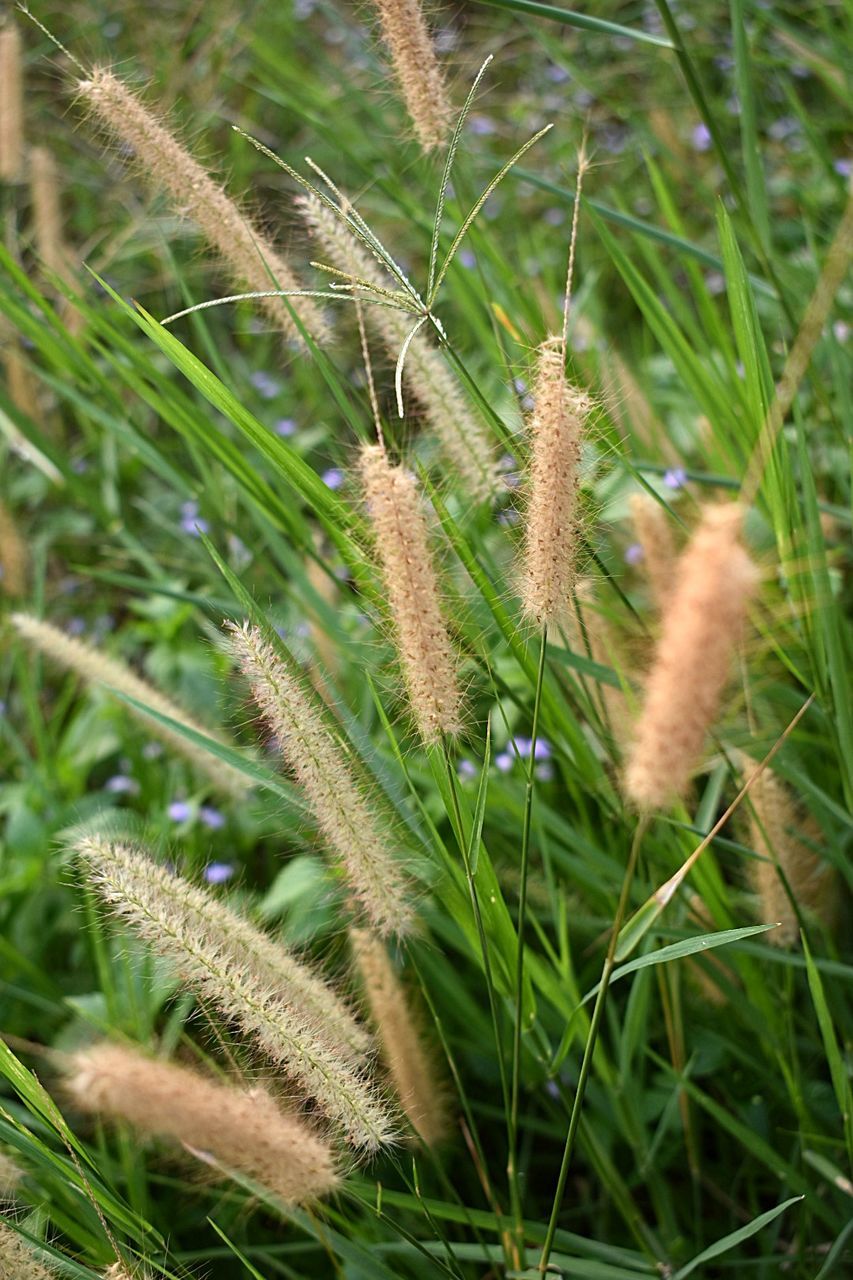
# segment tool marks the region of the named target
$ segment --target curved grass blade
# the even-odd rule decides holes
[[[675,48],[672,41],[664,37],[625,26],[599,18],[539,2],[539,0],[479,0],[479,2],[495,7],[514,10],[534,16],[544,17],[566,25],[603,34],[631,39],[639,43],[644,43],[667,49]]]

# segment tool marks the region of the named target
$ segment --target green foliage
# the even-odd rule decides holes
[[[26,555],[26,591],[9,605],[43,615],[128,661],[234,746],[225,746],[151,710],[150,738],[111,691],[89,689],[3,632],[0,736],[0,1148],[23,1172],[14,1192],[16,1222],[63,1276],[98,1278],[118,1258],[154,1277],[535,1277],[548,1240],[552,1273],[601,1280],[657,1275],[838,1280],[849,1272],[852,1135],[849,919],[853,714],[849,700],[850,422],[849,280],[815,338],[809,367],[750,499],[746,533],[764,580],[742,659],[689,800],[647,822],[632,883],[623,882],[638,823],[619,792],[625,737],[613,708],[632,714],[659,620],[632,547],[627,500],[642,488],[662,499],[681,546],[702,502],[731,498],[741,487],[846,201],[843,7],[718,2],[703,6],[597,4],[589,14],[525,0],[496,0],[432,14],[458,109],[487,53],[493,53],[447,164],[418,154],[366,12],[326,1],[199,8],[158,0],[144,13],[121,0],[109,7],[42,5],[37,14],[81,60],[93,51],[173,111],[195,147],[278,233],[306,287],[334,294],[292,206],[305,153],[349,195],[387,253],[419,287],[470,408],[487,426],[510,483],[493,504],[473,505],[410,401],[399,419],[394,358],[369,340],[381,422],[390,451],[417,472],[434,514],[436,556],[469,701],[462,738],[425,751],[412,730],[355,476],[355,450],[375,432],[354,305],[329,305],[335,341],[301,352],[268,331],[249,301],[194,310],[232,291],[192,231],[68,105],[63,57],[25,17],[28,137],[50,144],[58,164],[74,287],[41,268],[26,184],[1,185],[0,338],[35,383],[35,399],[0,380],[2,495]],[[403,1145],[348,1173],[339,1196],[307,1210],[286,1210],[244,1179],[208,1180],[187,1157],[78,1115],[61,1090],[62,1057],[101,1036],[118,1036],[216,1068],[268,1074],[269,1068],[102,912],[65,848],[79,824],[128,829],[304,953],[352,995],[345,886],[325,858],[306,802],[280,765],[222,643],[222,620],[248,617],[314,682],[353,769],[385,810],[417,888],[419,927],[394,955],[442,1070],[452,1130],[435,1151]],[[599,402],[582,458],[582,569],[595,585],[544,643],[522,623],[516,589],[532,351],[560,326],[577,153],[586,130],[592,161],[582,192],[568,370]],[[817,852],[837,871],[836,923],[804,913],[800,947],[781,949],[752,891],[748,797],[711,837],[677,894],[662,893],[741,789],[740,753],[758,762],[783,738],[771,766],[821,832]],[[223,804],[184,760],[157,746],[157,720],[245,774],[249,800]],[[553,1200],[585,1052],[589,1074],[563,1197]],[[597,999],[614,922],[619,939]]]

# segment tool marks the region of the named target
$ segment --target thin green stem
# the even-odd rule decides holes
[[[585,1093],[612,973],[614,968],[619,935],[626,912],[640,848],[647,824],[646,819],[641,819],[635,831],[612,929],[586,1043],[570,1118],[564,1151],[547,1232],[538,1266],[540,1273],[547,1271],[582,1111]]]
[[[547,623],[542,627],[539,659],[535,691],[530,750],[527,772],[522,834],[520,882],[517,928],[517,956],[515,982],[516,1013],[513,1038],[510,1119],[508,1139],[508,1176],[512,1210],[515,1221],[519,1249],[523,1248],[524,1230],[521,1193],[518,1171],[518,1132],[523,1005],[524,961],[524,937],[527,901],[527,889],[536,761],[536,749],[547,646]]]

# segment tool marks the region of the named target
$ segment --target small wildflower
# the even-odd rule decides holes
[[[487,136],[496,133],[496,125],[489,117],[478,114],[471,114],[468,120],[468,127],[471,133],[477,136]]]
[[[712,139],[710,131],[705,123],[701,122],[695,126],[692,131],[691,138],[694,149],[700,152],[705,152],[709,150],[712,143]]]
[[[634,542],[627,547],[624,554],[624,560],[628,565],[635,566],[643,561],[644,557],[644,553],[642,545],[638,542]]]
[[[233,877],[234,873],[234,867],[230,864],[219,862],[214,862],[207,865],[202,876],[209,885],[217,885],[225,883]]]
[[[839,175],[845,178],[850,178],[853,174],[853,159],[846,158],[842,158],[834,161],[833,166],[834,171]]]
[[[476,265],[476,258],[474,253],[469,248],[461,249],[458,255],[458,261],[465,269],[472,270]]]
[[[343,471],[341,469],[332,467],[324,471],[321,478],[330,490],[338,490],[343,486],[345,478]]]
[[[138,795],[140,789],[139,784],[135,779],[126,775],[115,775],[109,779],[105,785],[105,790],[112,794]]]
[[[663,481],[664,485],[670,489],[675,490],[680,490],[687,484],[687,475],[685,469],[680,467],[668,468],[664,474]]]
[[[296,430],[296,424],[294,419],[290,418],[283,418],[276,421],[273,428],[276,434],[282,437],[289,437],[295,434]]]
[[[476,777],[478,772],[477,768],[473,761],[467,759],[463,759],[458,762],[457,771],[458,777],[462,780],[470,779]]]
[[[143,759],[150,761],[161,758],[163,754],[163,746],[158,742],[151,741],[145,744],[142,751]]]
[[[499,772],[504,773],[508,773],[512,769],[514,761],[514,756],[506,751],[504,751],[495,756],[495,765]]]
[[[208,805],[202,805],[199,810],[199,818],[202,824],[207,828],[211,830],[219,830],[225,825],[226,821],[225,816],[218,810],[212,806]]]
[[[252,385],[264,399],[273,399],[279,394],[281,387],[279,382],[263,371],[255,371],[250,377],[250,381]]]
[[[175,801],[169,804],[167,811],[169,819],[176,823],[183,823],[190,820],[193,813],[192,807],[187,801]]]

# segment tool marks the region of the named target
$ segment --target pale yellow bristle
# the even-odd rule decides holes
[[[630,506],[636,541],[642,549],[644,569],[654,601],[659,611],[663,611],[671,594],[675,577],[676,552],[671,520],[663,506],[646,493],[632,495]]]

